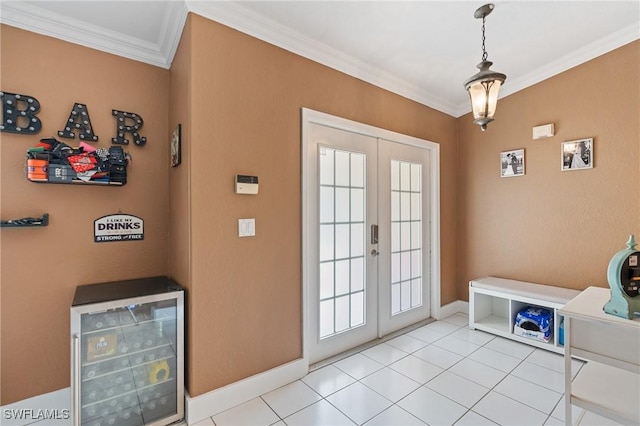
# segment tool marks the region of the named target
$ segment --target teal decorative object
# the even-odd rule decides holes
[[[608,280],[611,290],[611,299],[604,305],[603,309],[606,313],[629,319],[633,319],[640,316],[640,251],[636,250],[636,241],[634,235],[631,235],[627,243],[627,249],[622,250],[615,254],[609,263],[608,272]]]

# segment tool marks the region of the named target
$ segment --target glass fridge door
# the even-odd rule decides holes
[[[176,413],[178,397],[177,392],[178,363],[177,310],[176,298],[160,301],[119,307],[100,312],[81,314],[80,357],[80,405],[80,424],[88,426],[132,426],[148,424]]]

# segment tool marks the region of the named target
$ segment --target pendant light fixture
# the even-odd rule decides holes
[[[469,94],[471,102],[474,119],[474,123],[481,126],[482,131],[486,131],[486,125],[494,120],[499,90],[506,79],[506,75],[488,69],[494,64],[487,60],[487,53],[485,49],[485,19],[494,9],[494,4],[486,4],[477,9],[474,14],[475,19],[482,19],[482,61],[476,66],[480,71],[465,81],[464,85]]]

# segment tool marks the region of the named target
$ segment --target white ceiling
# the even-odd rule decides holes
[[[59,1],[1,0],[0,5],[0,22],[159,66],[169,68],[188,12],[196,13],[456,117],[470,111],[463,81],[477,72],[476,66],[481,60],[481,21],[473,17],[474,12],[484,1],[214,1],[207,0],[141,1],[111,1],[101,0]],[[640,1],[514,1],[492,0],[496,7],[486,21],[486,49],[494,70],[507,74],[507,79],[500,96],[508,95],[640,38]]]

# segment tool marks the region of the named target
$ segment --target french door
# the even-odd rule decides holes
[[[379,231],[378,280],[380,287],[378,294],[379,336],[383,336],[397,330],[429,317],[430,313],[430,204],[429,184],[430,168],[430,152],[426,149],[380,139],[378,139],[378,211]]]
[[[430,153],[429,149],[400,143],[363,132],[310,122],[305,124],[306,144],[306,197],[307,203],[305,229],[308,251],[305,257],[305,275],[308,279],[307,332],[308,357],[311,364],[426,318],[430,315]]]

